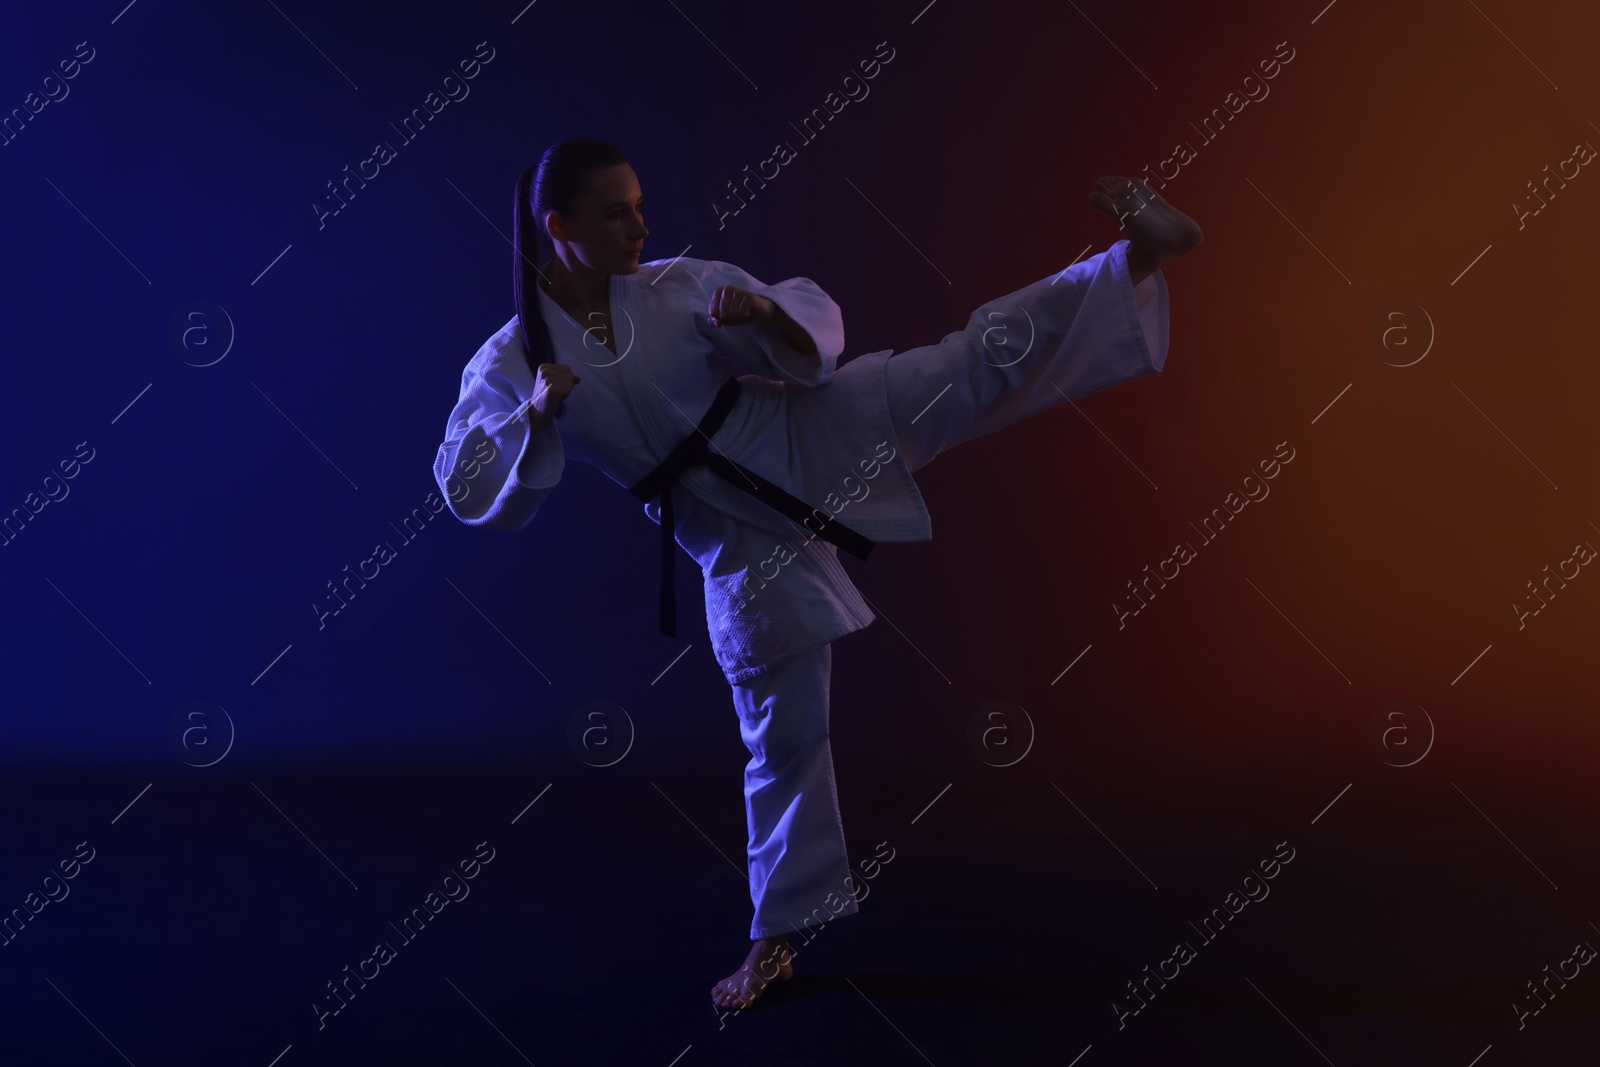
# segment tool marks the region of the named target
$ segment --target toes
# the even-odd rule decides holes
[[[740,987],[723,982],[711,988],[711,999],[718,1008],[733,1008],[737,1010],[744,1010],[753,1005],[755,998],[748,990],[742,990]]]

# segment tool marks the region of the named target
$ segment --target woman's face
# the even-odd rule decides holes
[[[591,270],[611,274],[633,274],[640,264],[643,241],[649,232],[642,218],[642,195],[635,172],[629,164],[625,163],[595,170],[590,173],[587,193],[577,199],[575,215],[569,218],[556,212],[549,213],[547,225],[553,238],[566,241],[579,260]]]

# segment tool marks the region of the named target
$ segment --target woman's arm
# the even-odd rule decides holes
[[[722,285],[713,290],[709,305],[712,325],[718,328],[734,327],[757,322],[769,322],[797,354],[812,357],[807,363],[807,377],[817,376],[821,368],[821,358],[814,340],[807,331],[771,299],[733,285]]]
[[[774,302],[768,300],[771,310],[769,314],[770,319],[780,331],[791,346],[801,353],[813,356],[818,356],[817,346],[809,334],[786,312]],[[820,355],[817,362],[820,367]]]
[[[842,316],[836,303],[809,278],[798,277],[767,285],[732,264],[715,261],[695,261],[706,314],[696,314],[696,331],[750,373],[811,386],[826,384],[833,377],[844,342]],[[722,286],[731,286],[749,292],[771,306],[771,313],[740,326],[710,326],[712,295]]]
[[[515,531],[528,527],[542,503],[558,485],[564,466],[564,449],[553,420],[543,418],[532,406],[532,393],[519,401],[517,389],[495,361],[501,358],[522,359],[512,334],[512,345],[475,356],[463,372],[460,396],[450,416],[445,438],[436,455],[434,475],[453,514],[465,524]]]

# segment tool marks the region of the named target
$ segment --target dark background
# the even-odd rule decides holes
[[[836,4],[180,5],[140,2],[7,11],[0,48],[0,115],[22,107],[85,41],[95,53],[0,149],[1,510],[67,488],[0,547],[6,673],[0,701],[0,909],[20,909],[75,848],[95,857],[0,948],[4,1060],[21,1063],[991,1063],[1593,1063],[1600,982],[1584,969],[1518,1029],[1530,982],[1600,936],[1594,825],[1596,580],[1582,572],[1519,629],[1531,582],[1599,534],[1590,303],[1600,193],[1585,169],[1518,226],[1529,184],[1599,137],[1590,7],[1423,4]],[[514,535],[465,527],[443,512],[407,542],[393,528],[435,489],[430,468],[467,359],[511,314],[511,186],[548,144],[584,134],[622,145],[646,192],[647,254],[733,261],[763,280],[812,277],[844,307],[848,355],[936,342],[980,304],[1106,247],[1121,234],[1084,202],[1098,176],[1151,173],[1184,140],[1197,151],[1162,191],[1206,228],[1204,246],[1168,267],[1172,346],[1165,370],[967,445],[919,474],[936,537],[846,562],[880,621],[835,645],[831,732],[851,857],[896,848],[860,914],[797,951],[797,980],[720,1028],[704,992],[743,958],[748,922],[738,726],[707,641],[692,562],[680,553],[681,641],[655,632],[656,529],[621,488],[575,464],[531,528]],[[497,850],[471,889],[321,1031],[307,1008],[482,841]],[[1203,948],[1190,929],[1282,841],[1297,850],[1261,900]],[[1285,440],[1296,457],[1212,544],[1190,530]],[[391,129],[482,42],[495,56],[411,143]],[[883,43],[896,54],[811,144],[791,129]],[[1122,1030],[1112,1003],[1183,938],[1199,955]],[[781,139],[798,155],[721,230],[712,204]],[[1112,606],[1183,539],[1199,555],[1123,628]],[[380,140],[397,156],[320,230],[314,204]],[[314,605],[382,540],[398,556],[320,630]],[[1211,141],[1194,128],[1269,57],[1295,53]],[[974,715],[1006,701],[1006,752],[971,742]],[[605,701],[613,734],[574,745],[568,726]]]

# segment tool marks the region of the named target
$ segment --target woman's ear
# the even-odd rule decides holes
[[[568,237],[565,224],[559,212],[551,209],[545,216],[546,231],[553,240],[568,240]]]

